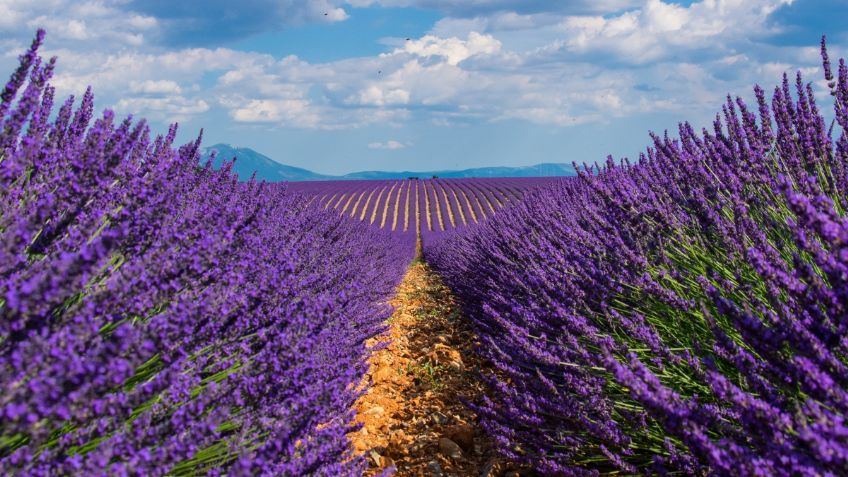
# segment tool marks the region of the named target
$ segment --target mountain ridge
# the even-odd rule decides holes
[[[280,163],[254,150],[244,147],[237,147],[220,143],[202,149],[201,162],[205,163],[211,156],[212,151],[216,151],[217,155],[212,166],[217,169],[226,161],[236,158],[233,169],[242,181],[248,180],[255,170],[257,179],[271,182],[288,181],[353,180],[386,180],[413,177],[427,178],[434,176],[443,178],[500,177],[537,177],[570,176],[577,175],[571,165],[562,163],[543,163],[531,166],[520,166],[516,167],[502,166],[482,167],[457,170],[411,171],[359,171],[337,176],[320,174],[309,170]]]

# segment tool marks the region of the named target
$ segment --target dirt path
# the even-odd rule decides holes
[[[483,363],[473,353],[474,335],[464,326],[454,299],[435,273],[419,260],[412,264],[393,301],[396,311],[389,320],[390,329],[386,335],[376,338],[371,344],[384,342],[387,346],[371,355],[369,377],[374,384],[356,404],[358,420],[364,423],[363,429],[349,436],[356,450],[366,455],[370,467],[367,475],[374,475],[384,468],[396,466],[396,476],[461,476],[500,475],[504,470],[495,466],[490,443],[477,423],[475,415],[461,400],[477,401],[484,390],[476,377]]]

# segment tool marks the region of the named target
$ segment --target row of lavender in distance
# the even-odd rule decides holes
[[[483,222],[507,204],[519,201],[526,191],[560,180],[553,177],[533,178],[418,179],[388,180],[296,182],[289,184],[290,189],[308,196],[315,203],[327,209],[334,209],[343,215],[399,235],[415,237],[419,231],[425,242],[437,241],[445,232]]]
[[[486,377],[491,393],[477,409],[505,455],[551,475],[596,475],[609,472],[702,475],[845,475],[848,464],[848,140],[848,68],[841,59],[834,78],[823,42],[824,76],[835,99],[835,123],[826,120],[817,108],[815,89],[798,75],[794,83],[785,77],[768,102],[765,91],[755,87],[757,106],[752,109],[741,99],[728,98],[712,129],[697,133],[687,122],[680,125],[678,138],[655,136],[653,146],[634,164],[609,162],[601,169],[583,169],[579,177],[536,192],[479,227],[459,232],[424,252],[457,294],[482,341],[481,352],[495,364],[500,373]]]
[[[0,97],[0,475],[359,475],[364,461],[352,455],[346,437],[354,420],[350,410],[367,365],[365,340],[381,331],[390,310],[385,303],[412,257],[408,247],[396,246],[390,234],[309,205],[302,196],[287,192],[284,185],[241,183],[229,171],[197,166],[199,141],[173,150],[176,127],[151,141],[145,121],[117,120],[108,109],[95,121],[90,90],[76,106],[73,97],[62,103],[51,122],[55,90],[48,84],[56,60],[43,61],[36,52],[45,34],[41,30]]]

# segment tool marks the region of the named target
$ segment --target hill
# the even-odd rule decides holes
[[[337,179],[370,179],[381,180],[406,178],[412,176],[427,178],[434,176],[441,178],[476,178],[521,177],[547,177],[576,175],[572,165],[556,163],[546,163],[532,166],[516,167],[491,167],[473,168],[461,170],[446,170],[421,172],[405,171],[400,172],[368,171],[349,173]]]
[[[290,181],[328,180],[334,177],[321,175],[308,170],[279,163],[264,155],[249,148],[238,148],[225,144],[217,144],[204,149],[202,156],[202,164],[211,156],[212,151],[217,151],[217,155],[213,164],[214,169],[218,169],[224,161],[228,161],[236,158],[233,170],[238,173],[240,180],[248,180],[255,170],[258,179],[271,182]]]
[[[530,166],[516,167],[487,167],[458,170],[414,171],[365,171],[349,173],[341,176],[322,175],[308,170],[283,164],[249,148],[239,148],[226,144],[217,144],[203,149],[202,162],[207,160],[213,150],[218,152],[212,167],[219,168],[223,161],[237,158],[234,169],[242,180],[247,180],[255,170],[258,179],[271,182],[286,181],[347,180],[377,180],[404,179],[410,177],[429,178],[435,176],[440,178],[507,177],[547,177],[576,175],[572,165],[557,163],[547,163]]]

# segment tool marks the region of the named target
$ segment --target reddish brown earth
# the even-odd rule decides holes
[[[478,402],[485,389],[477,378],[481,369],[488,371],[484,362],[474,354],[475,337],[459,317],[459,310],[454,298],[436,275],[422,261],[415,261],[411,266],[391,304],[397,309],[389,320],[390,328],[387,333],[372,340],[371,345],[388,343],[386,347],[372,354],[367,382],[371,386],[356,404],[357,420],[364,424],[361,430],[349,436],[357,452],[365,455],[369,463],[368,475],[375,475],[388,467],[395,466],[397,476],[485,476],[519,475],[518,470],[498,461],[492,448],[492,443],[478,423],[478,418],[462,401]]]

